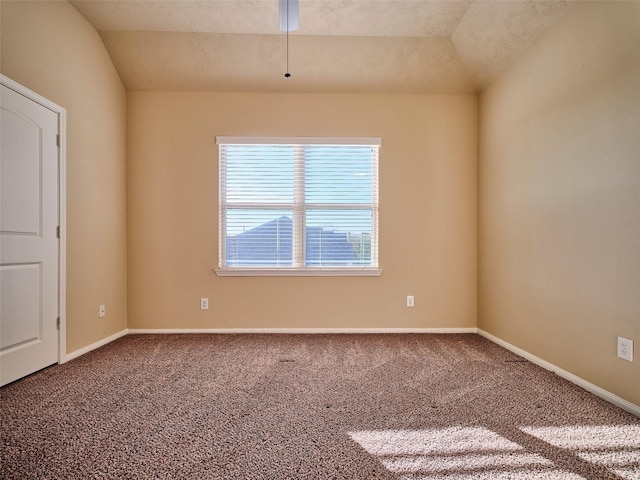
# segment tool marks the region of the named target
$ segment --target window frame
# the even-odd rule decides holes
[[[217,136],[216,141],[218,148],[218,186],[219,190],[218,201],[218,267],[214,269],[218,276],[380,276],[382,271],[379,265],[378,249],[379,245],[379,152],[382,140],[378,137],[251,137]],[[226,266],[226,217],[225,212],[227,207],[226,196],[226,170],[222,167],[221,145],[280,145],[293,146],[302,150],[309,145],[358,145],[376,148],[373,161],[373,196],[371,204],[336,204],[326,205],[304,202],[304,182],[299,182],[300,176],[295,174],[293,203],[285,205],[292,208],[293,222],[294,226],[292,252],[293,266],[269,266],[265,267],[251,266]],[[307,211],[327,207],[338,210],[350,210],[366,208],[372,211],[371,266],[319,267],[304,265],[305,220]],[[304,156],[298,151],[293,169],[305,168]],[[242,205],[237,202],[234,206]],[[298,157],[302,157],[301,163]]]

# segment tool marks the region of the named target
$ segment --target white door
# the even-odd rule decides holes
[[[59,314],[58,293],[59,283],[59,165],[57,141],[58,129],[58,114],[1,84],[0,160],[0,385],[6,384],[45,367],[58,362],[58,332],[57,321]]]

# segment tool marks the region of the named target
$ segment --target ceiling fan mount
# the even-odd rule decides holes
[[[299,0],[279,0],[279,9],[280,31],[286,32],[293,31],[298,29],[299,9]]]

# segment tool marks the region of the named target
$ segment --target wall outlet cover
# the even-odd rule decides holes
[[[208,298],[201,298],[200,301],[200,306],[201,310],[208,310]]]
[[[633,340],[621,337],[618,337],[617,348],[617,356],[622,359],[627,360],[633,362]]]

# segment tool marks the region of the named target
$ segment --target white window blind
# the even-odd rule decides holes
[[[216,137],[219,148],[219,268],[220,272],[245,271],[311,272],[326,271],[378,271],[378,152],[381,141],[377,138],[270,138]]]

